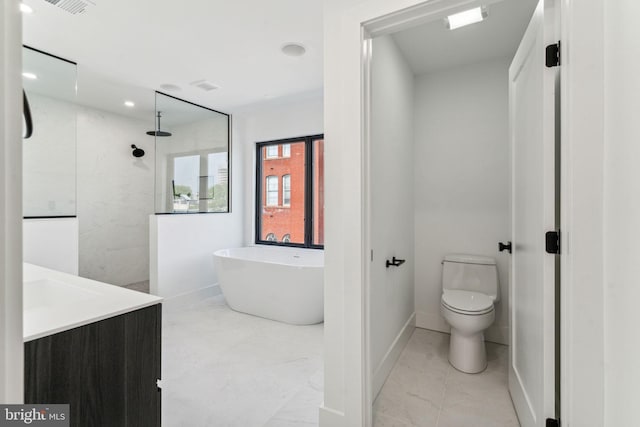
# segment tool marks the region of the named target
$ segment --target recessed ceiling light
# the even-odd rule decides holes
[[[161,83],[160,88],[163,89],[167,91],[180,91],[181,89],[180,87],[174,84],[162,84]]]
[[[33,13],[33,8],[28,5],[24,3],[20,3],[20,10],[22,13],[29,14]]]
[[[124,105],[131,108],[135,106],[135,103],[131,101],[126,101],[125,100]]]
[[[285,43],[281,48],[282,51],[285,55],[294,57],[298,57],[304,55],[306,51],[306,49],[302,44],[298,43]]]
[[[449,29],[452,30],[482,21],[483,19],[487,17],[487,12],[480,7],[476,7],[476,8],[468,10],[448,16],[445,20]]]
[[[36,74],[28,72],[24,72],[23,71],[22,76],[28,79],[34,80],[38,78]]]

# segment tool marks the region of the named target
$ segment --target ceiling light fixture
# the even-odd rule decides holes
[[[298,57],[303,55],[306,53],[306,49],[302,44],[298,43],[285,43],[281,48],[282,51],[285,55],[294,57]]]
[[[124,105],[131,108],[135,106],[135,103],[131,101],[126,101],[125,100]]]
[[[28,72],[23,72],[22,75],[24,77],[31,80],[36,80],[38,78],[36,74]]]
[[[33,8],[28,5],[24,3],[20,3],[20,10],[22,13],[29,14],[33,13]]]
[[[448,28],[452,30],[483,21],[487,16],[487,11],[480,7],[476,7],[476,8],[468,10],[448,16],[445,20]]]

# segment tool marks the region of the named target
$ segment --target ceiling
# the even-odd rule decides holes
[[[146,0],[91,0],[83,13],[74,15],[43,0],[22,0],[35,11],[23,17],[23,38],[25,44],[78,63],[78,94],[80,102],[91,105],[99,100],[104,104],[103,109],[136,116],[136,112],[124,109],[124,99],[134,101],[139,112],[153,108],[153,91],[158,90],[219,111],[230,112],[245,106],[294,95],[320,91],[323,84],[323,45],[322,0],[210,0],[170,1]],[[280,48],[289,41],[305,45],[306,54],[299,57],[284,56]],[[207,92],[190,84],[204,79],[220,87]],[[182,90],[172,91],[160,89],[161,84],[176,84]]]
[[[486,5],[488,16],[484,21],[454,30],[447,29],[443,20],[440,19],[393,34],[394,40],[415,74],[419,75],[449,68],[496,58],[509,57],[513,56],[530,20],[538,0],[507,0],[496,3]]]
[[[319,0],[192,0],[188,2],[148,0],[87,0],[86,12],[74,15],[44,0],[24,0],[35,12],[23,16],[24,44],[76,62],[78,66],[78,103],[124,115],[154,122],[155,90],[217,110],[232,113],[257,104],[272,104],[306,96],[317,96],[323,88],[323,2]],[[441,19],[397,33],[392,36],[417,75],[454,66],[513,55],[538,0],[490,0],[486,21],[452,31],[448,30]],[[280,49],[287,42],[303,43],[307,53],[300,57],[285,56]],[[220,87],[206,93],[190,83],[206,80]],[[162,84],[178,85],[181,89],[176,91],[161,89]],[[124,107],[124,100],[135,101],[135,108]],[[45,84],[44,80],[30,84]]]

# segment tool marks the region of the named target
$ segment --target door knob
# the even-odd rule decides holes
[[[386,261],[386,268],[388,268],[391,266],[399,266],[406,262],[406,260],[402,259],[398,259],[394,256],[391,261],[387,260]]]

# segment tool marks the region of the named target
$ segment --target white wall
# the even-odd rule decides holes
[[[625,0],[605,1],[605,77],[604,94],[605,98],[604,213],[604,363],[605,372],[604,393],[604,426],[640,425],[640,414],[636,407],[640,391],[640,342],[635,328],[640,324],[640,311],[637,306],[640,299],[640,247],[637,240],[640,235],[640,167],[640,124],[637,117],[640,107],[640,29],[636,19],[640,12],[640,5],[637,1]]]
[[[205,291],[217,284],[217,276],[214,266],[213,254],[216,250],[241,246],[243,241],[241,217],[238,213],[211,213],[207,214],[191,214],[151,215],[150,220],[150,233],[151,237],[150,252],[150,269],[151,273],[150,290],[152,294],[168,298],[183,296],[194,292]]]
[[[21,136],[22,126],[21,59],[22,50],[21,29],[21,17],[18,0],[10,0],[0,3],[0,181],[4,185],[0,185],[0,403],[22,403],[24,382],[23,367],[22,300],[22,204],[22,143]]]
[[[23,261],[30,263],[75,275],[79,274],[79,253],[78,240],[79,226],[77,218],[52,218],[50,219],[24,219],[23,224]]]
[[[510,188],[508,122],[508,68],[510,60],[505,58],[448,69],[416,77],[415,140],[415,252],[416,302],[417,326],[449,333],[450,328],[440,314],[442,258],[449,253],[466,253],[496,257],[499,276],[501,298],[496,307],[496,321],[485,333],[486,340],[508,344],[508,283],[510,258],[507,252],[498,253],[498,242],[510,240],[510,219],[509,194]]]
[[[371,79],[371,139],[369,151],[370,161],[370,236],[373,259],[369,265],[369,304],[370,310],[369,341],[372,381],[372,395],[376,396],[413,331],[415,323],[414,288],[414,269],[417,263],[414,254],[414,176],[413,172],[414,152],[414,74],[391,36],[383,36],[372,41]],[[407,260],[403,266],[386,268],[385,261],[394,257]]]
[[[242,166],[246,172],[242,194],[243,204],[246,208],[243,213],[245,244],[250,245],[255,244],[255,143],[272,140],[319,134],[324,133],[323,118],[323,99],[321,93],[312,93],[295,99],[276,100],[252,106],[236,111],[233,116],[233,130],[234,146],[237,154],[242,157]]]
[[[231,191],[231,212],[226,213],[150,215],[150,289],[152,294],[170,298],[203,292],[218,292],[213,288],[217,283],[217,275],[214,267],[213,252],[219,249],[243,246],[245,241],[243,220],[244,204],[243,190],[246,181],[242,148],[232,134],[230,179]]]
[[[149,279],[149,230],[148,219],[154,208],[154,138],[145,134],[149,126],[148,121],[135,119],[87,107],[77,106],[78,154],[77,170],[78,180],[77,212],[80,230],[79,238],[80,276],[121,286]],[[133,158],[131,144],[145,150],[145,157]]]

